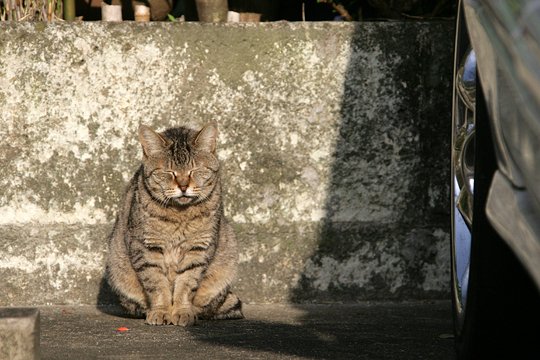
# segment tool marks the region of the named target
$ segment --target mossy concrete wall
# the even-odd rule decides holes
[[[323,23],[272,23],[256,25],[215,25],[165,23],[135,24],[82,23],[76,24],[0,23],[0,305],[96,303],[109,301],[101,282],[107,240],[125,184],[138,165],[142,154],[135,133],[140,122],[161,129],[186,123],[197,126],[214,119],[220,126],[219,153],[224,170],[226,212],[235,227],[240,245],[240,271],[236,288],[246,302],[319,301],[351,301],[375,299],[436,298],[446,296],[449,279],[448,170],[452,37],[453,23],[388,22],[353,24]]]

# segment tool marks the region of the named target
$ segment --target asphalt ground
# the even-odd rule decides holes
[[[195,326],[184,328],[171,325],[153,326],[144,324],[144,320],[122,316],[116,308],[97,309],[91,306],[57,306],[40,308],[41,327],[40,350],[42,359],[258,359],[400,359],[434,359],[439,360],[454,359],[452,333],[451,307],[449,301],[430,302],[382,303],[366,303],[350,305],[244,305],[245,320],[199,321]]]

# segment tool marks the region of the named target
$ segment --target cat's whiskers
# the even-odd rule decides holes
[[[210,196],[211,194],[211,191],[206,192],[206,193],[201,190],[203,189],[200,189],[196,195],[200,202],[207,200]]]
[[[167,195],[167,192],[165,192],[163,198],[160,199],[159,204],[162,207],[166,207],[168,206],[171,199],[172,199],[171,197]]]

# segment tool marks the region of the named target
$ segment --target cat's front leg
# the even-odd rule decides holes
[[[201,309],[195,307],[192,303],[194,295],[197,290],[203,274],[207,266],[207,258],[203,254],[186,255],[177,270],[177,275],[175,280],[175,284],[173,296],[173,303],[170,322],[175,325],[186,326],[193,325],[196,321]]]
[[[171,305],[170,286],[165,276],[159,276],[162,274],[152,274],[154,279],[147,281],[146,286],[144,286],[148,298],[150,303],[150,308],[146,314],[146,323],[152,325],[164,325],[170,322],[170,313]]]
[[[141,247],[134,247],[132,261],[132,265],[143,288],[148,302],[148,309],[146,312],[146,324],[159,325],[167,324],[170,320],[170,312],[172,299],[169,280],[167,279],[162,261],[161,250],[143,248]]]
[[[173,304],[171,314],[170,323],[174,325],[187,326],[194,325],[200,312],[199,308],[193,306],[192,301],[199,282],[202,275],[203,268],[199,268],[195,269],[192,269],[176,277],[175,286],[173,297]]]

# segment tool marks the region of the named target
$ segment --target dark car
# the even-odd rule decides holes
[[[456,350],[459,359],[540,359],[540,93],[540,0],[462,0],[459,5],[456,30],[453,100],[452,154],[452,289]]]

